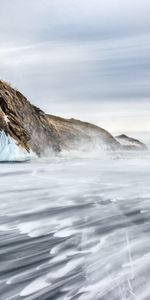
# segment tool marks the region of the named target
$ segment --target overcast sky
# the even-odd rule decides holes
[[[0,73],[0,77],[9,82],[23,93],[35,104],[52,114],[60,115],[68,117],[75,117],[97,123],[111,131],[150,130],[150,0],[144,0],[19,0],[0,0]]]

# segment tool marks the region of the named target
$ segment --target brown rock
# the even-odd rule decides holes
[[[41,155],[50,150],[58,152],[64,149],[68,150],[73,149],[80,149],[87,150],[89,147],[94,149],[98,145],[103,146],[107,149],[120,149],[120,143],[107,131],[95,125],[75,119],[66,119],[46,114],[41,110],[33,105],[18,91],[14,89],[8,84],[6,82],[0,81],[0,131],[4,131],[6,135],[10,135],[16,142],[19,146],[25,148],[29,153],[30,149],[38,155]]]

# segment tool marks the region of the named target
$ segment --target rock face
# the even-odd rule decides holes
[[[55,152],[59,152],[62,150],[81,149],[86,150],[90,148],[93,149],[98,146],[111,150],[122,149],[120,143],[121,137],[116,139],[107,131],[95,125],[77,120],[73,119],[66,119],[46,114],[41,110],[33,105],[18,91],[14,89],[9,85],[6,82],[0,81],[0,132],[13,139],[18,146],[28,152],[32,151],[39,156],[42,155],[51,150]]]
[[[131,150],[147,150],[147,149],[146,145],[137,139],[135,139],[124,134],[121,135],[117,136],[116,137],[116,138],[124,148],[124,149]]]
[[[105,130],[92,124],[73,119],[66,119],[46,114],[41,110],[33,105],[19,92],[3,81],[0,81],[0,131],[4,131],[6,135],[8,135],[14,139],[19,146],[25,149],[29,152],[31,150],[38,155],[42,155],[46,150],[50,149],[58,152],[64,149],[74,149],[80,146],[85,148],[89,144],[94,146],[96,142],[107,147],[106,148],[116,149],[119,145],[119,144],[113,136]]]
[[[43,149],[47,146],[51,147],[55,151],[60,151],[59,135],[57,131],[54,126],[50,124],[46,115],[46,114],[36,107],[30,104],[30,102],[19,92],[12,88],[6,83],[0,81],[0,130],[5,132],[6,134],[11,136],[16,142],[20,146],[24,148],[29,152],[31,150],[39,155],[43,152]]]
[[[104,129],[92,124],[78,120],[71,118],[73,119],[66,119],[50,115],[47,115],[48,121],[50,125],[53,125],[59,134],[59,137],[61,149],[73,150],[74,149],[79,149],[83,150],[92,149],[99,146],[105,149],[116,149],[119,147],[119,143],[116,140],[110,133],[105,130]]]

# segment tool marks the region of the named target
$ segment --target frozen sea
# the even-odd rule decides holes
[[[57,299],[64,300],[150,300],[150,169],[150,152],[136,153],[110,153],[106,154],[96,151],[92,153],[67,153],[48,159],[41,159],[17,163],[1,163],[0,168],[0,300],[53,300]]]

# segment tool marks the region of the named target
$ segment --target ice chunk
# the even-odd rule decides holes
[[[0,161],[19,161],[26,160],[34,156],[36,156],[31,152],[29,153],[24,149],[18,145],[16,143],[14,139],[8,135],[7,136],[3,130],[1,133],[0,131]]]

